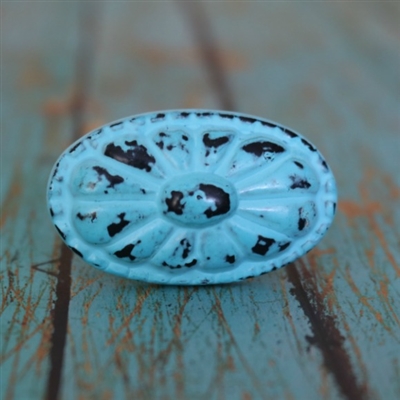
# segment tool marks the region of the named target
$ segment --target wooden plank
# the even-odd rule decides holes
[[[1,322],[2,326],[1,387],[3,399],[14,399],[43,398],[54,383],[49,380],[49,371],[55,370],[54,359],[50,355],[58,348],[54,335],[54,306],[57,302],[57,266],[59,262],[61,242],[56,237],[48,217],[45,201],[45,193],[49,171],[59,154],[71,140],[71,101],[74,91],[73,82],[76,59],[77,38],[76,34],[78,9],[76,5],[55,3],[14,3],[2,4],[2,90],[2,100],[6,99],[3,110],[2,129],[5,133],[3,140],[5,144],[3,171],[5,179],[2,196],[2,265],[1,269],[2,291],[2,305]]]
[[[400,8],[392,3],[375,4],[215,2],[189,8],[186,3],[143,3],[61,4],[6,4],[3,55],[7,55],[5,92],[14,94],[6,104],[5,132],[10,152],[22,141],[27,142],[16,159],[7,154],[2,242],[2,322],[5,334],[2,349],[3,392],[6,399],[77,399],[273,399],[396,399],[400,397],[399,334],[399,208],[400,185],[396,161],[399,140],[398,95],[397,18]],[[47,173],[58,153],[77,135],[105,122],[139,112],[176,107],[235,108],[279,121],[304,133],[322,150],[337,176],[341,198],[338,217],[323,243],[301,260],[276,272],[240,284],[197,288],[161,287],[111,277],[91,268],[60,245],[45,213],[44,194]],[[63,256],[63,263],[37,265]],[[27,86],[19,88],[25,66]],[[75,36],[82,16],[83,36]],[[32,70],[32,56],[40,67]]]

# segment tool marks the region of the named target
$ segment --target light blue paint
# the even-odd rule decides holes
[[[53,221],[66,243],[92,265],[107,272],[133,279],[166,284],[210,284],[231,282],[262,274],[285,265],[313,248],[323,236],[333,220],[336,204],[335,180],[326,163],[315,147],[301,136],[272,122],[243,114],[198,110],[180,110],[137,115],[102,127],[78,140],[62,154],[52,172],[48,188],[48,202]]]

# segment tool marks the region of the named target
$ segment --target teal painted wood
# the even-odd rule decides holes
[[[50,375],[60,368],[60,399],[113,399],[275,399],[396,399],[400,397],[399,324],[399,185],[396,157],[399,142],[397,45],[399,6],[394,3],[214,3],[203,7],[220,50],[216,56],[208,35],[196,35],[206,29],[190,19],[191,14],[173,3],[104,3],[93,33],[85,36],[93,45],[94,60],[82,83],[74,72],[80,37],[74,36],[78,23],[78,4],[62,3],[2,4],[3,60],[3,122],[7,152],[2,149],[3,164],[2,285],[2,393],[6,399],[49,399]],[[338,180],[340,200],[338,218],[319,247],[294,265],[242,284],[209,288],[162,287],[130,282],[103,274],[73,257],[68,322],[62,370],[53,358],[59,348],[61,299],[66,299],[59,272],[69,263],[45,213],[45,185],[48,171],[58,154],[73,140],[71,132],[85,132],[110,120],[149,110],[183,107],[223,108],[228,97],[238,110],[277,120],[306,134],[327,157]],[[71,112],[68,97],[77,82],[81,84],[79,93],[87,99],[83,104],[75,99]],[[30,268],[37,263],[62,256],[64,261]],[[222,74],[227,81],[216,86],[215,77]],[[7,154],[19,146],[16,157]],[[55,322],[58,336],[52,335]]]
[[[53,327],[52,314],[55,298],[57,264],[51,262],[44,265],[37,264],[58,258],[60,243],[47,222],[44,190],[50,168],[60,151],[70,140],[70,119],[67,112],[68,104],[67,93],[71,90],[77,41],[72,38],[76,27],[77,6],[57,4],[22,4],[2,4],[2,62],[2,130],[3,135],[1,148],[2,166],[2,199],[1,244],[1,381],[0,385],[1,397],[5,399],[40,399],[44,397],[50,365],[48,354]],[[64,34],[49,35],[49,31],[57,31]],[[54,57],[62,49],[62,55]]]

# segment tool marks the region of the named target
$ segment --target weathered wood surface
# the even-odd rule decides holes
[[[1,178],[2,221],[1,226],[1,387],[2,399],[242,399],[400,399],[400,170],[399,70],[400,8],[397,2],[83,2],[1,2],[2,53]],[[47,177],[54,160],[73,139],[107,121],[144,111],[184,107],[233,109],[270,118],[302,132],[322,150],[337,177],[340,195],[339,210],[335,223],[321,244],[301,260],[276,272],[240,284],[201,288],[159,287],[108,276],[87,265],[62,245],[47,215],[44,196]]]

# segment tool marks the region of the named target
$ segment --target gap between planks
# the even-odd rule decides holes
[[[47,382],[45,399],[50,400],[56,400],[60,397],[68,323],[69,307],[71,296],[71,267],[73,254],[63,241],[60,247],[60,260],[58,268],[56,291],[56,298],[52,318],[53,332],[50,341],[50,365]],[[92,74],[96,44],[95,36],[97,23],[96,22],[99,18],[100,11],[99,4],[93,5],[88,2],[82,2],[79,7],[79,38],[76,56],[75,89],[69,112],[72,124],[72,134],[71,141],[73,142],[81,137],[85,118],[85,104],[88,96],[90,85],[90,77]]]

